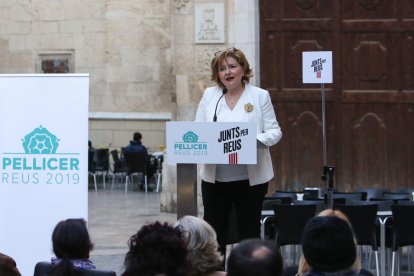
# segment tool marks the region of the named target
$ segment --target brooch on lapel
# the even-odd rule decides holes
[[[248,104],[245,104],[244,108],[246,112],[250,112],[253,111],[253,105],[250,103],[246,103]]]

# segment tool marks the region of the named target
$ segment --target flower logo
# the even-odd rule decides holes
[[[57,148],[59,144],[59,141],[56,136],[51,133],[45,128],[39,125],[39,128],[34,129],[31,133],[27,134],[22,141],[22,145],[24,149],[26,154],[52,154],[56,153]]]
[[[192,131],[188,131],[187,133],[183,135],[183,141],[189,143],[196,143],[198,140],[198,135],[197,135],[193,132]]]
[[[254,106],[250,103],[246,103],[248,104],[245,104],[244,108],[246,112],[250,112],[253,111]]]

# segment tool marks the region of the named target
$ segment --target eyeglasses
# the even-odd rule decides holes
[[[219,55],[224,52],[234,52],[238,50],[234,47],[230,47],[232,48],[226,48],[228,49],[218,51],[214,53],[214,55],[215,57]]]

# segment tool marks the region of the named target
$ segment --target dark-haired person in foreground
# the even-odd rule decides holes
[[[274,242],[258,239],[251,239],[243,241],[232,250],[227,262],[227,276],[281,276],[283,271],[283,261],[279,250]]]
[[[97,268],[89,258],[89,254],[93,247],[87,228],[85,219],[68,219],[67,220],[61,221],[55,226],[52,236],[53,251],[56,257],[52,258],[51,263],[54,267],[51,270],[40,267],[41,263],[37,263],[34,275],[37,276],[49,275],[64,276],[76,275],[76,270],[93,270]]]
[[[129,249],[125,258],[125,270],[121,276],[153,276],[157,275],[170,276],[187,276],[189,269],[187,263],[187,248],[182,231],[166,223],[161,223],[157,221],[151,224],[145,225],[135,234],[128,240]]]
[[[363,275],[355,271],[354,264],[357,257],[355,238],[350,224],[343,219],[336,216],[319,216],[311,219],[305,226],[302,237],[302,249],[303,255],[309,267],[309,271],[304,275],[309,276],[358,276]]]
[[[13,258],[12,258],[7,255],[0,253],[0,275],[3,276],[21,276],[20,272],[19,271],[16,266],[16,263]]]

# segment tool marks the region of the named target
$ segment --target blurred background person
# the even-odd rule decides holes
[[[143,152],[147,154],[148,156],[148,152],[147,149],[142,143],[142,137],[141,133],[137,132],[136,131],[133,135],[133,140],[130,141],[129,145],[123,148],[123,152]]]

